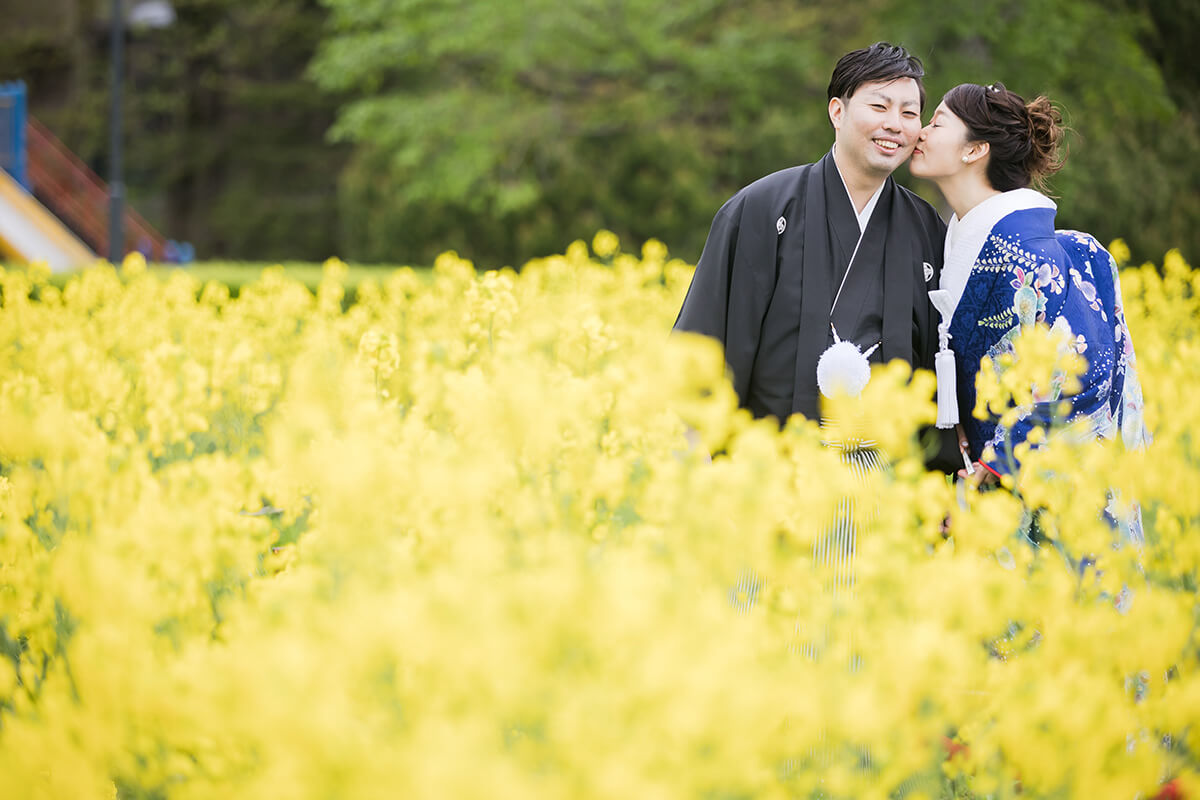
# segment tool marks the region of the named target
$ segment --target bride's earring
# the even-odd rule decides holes
[[[969,160],[968,156],[964,155],[962,158],[962,162],[965,164],[969,162]]]

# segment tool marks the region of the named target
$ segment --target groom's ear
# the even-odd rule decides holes
[[[840,126],[845,110],[845,105],[843,101],[840,97],[834,97],[829,100],[828,111],[830,121],[835,131],[840,130]]]

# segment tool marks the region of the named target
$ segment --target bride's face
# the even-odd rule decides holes
[[[965,123],[951,112],[943,100],[934,112],[930,124],[924,127],[919,135],[909,166],[912,175],[936,181],[954,176],[967,167],[963,160],[970,150],[968,143],[968,132]]]

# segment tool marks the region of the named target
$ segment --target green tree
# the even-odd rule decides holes
[[[319,91],[303,74],[323,31],[326,12],[315,0],[170,0],[177,16],[172,26],[158,30],[130,29],[126,48],[125,101],[126,180],[131,203],[169,237],[192,242],[201,258],[319,259],[338,253],[336,182],[346,154],[325,140],[339,98]],[[0,29],[0,79],[25,78],[30,85],[30,109],[104,178],[108,167],[108,15],[111,4],[106,0],[47,0],[48,13],[22,0],[0,0],[14,25]],[[54,18],[56,24],[40,24],[41,17]]]
[[[452,246],[492,264],[555,250],[606,225],[634,241],[658,236],[691,257],[698,255],[711,216],[733,187],[773,170],[818,157],[831,141],[823,111],[829,68],[837,48],[826,36],[827,11],[756,0],[734,3],[705,0],[673,4],[642,0],[533,0],[519,4],[483,4],[449,0],[323,0],[331,9],[332,33],[321,46],[311,72],[323,86],[355,97],[340,113],[333,137],[356,144],[355,156],[342,181],[348,252],[363,258],[427,260],[437,249]]]
[[[860,0],[804,5],[759,0],[662,3],[645,0],[533,0],[520,4],[484,4],[453,0],[321,0],[331,11],[331,28],[311,68],[319,84],[348,96],[331,136],[356,148],[341,183],[346,252],[361,258],[425,261],[437,250],[453,246],[486,263],[503,263],[558,249],[604,225],[635,241],[657,235],[686,257],[697,257],[712,214],[729,193],[769,171],[818,158],[832,141],[825,112],[825,88],[833,63],[843,51],[881,39],[904,43],[926,60],[931,103],[957,82],[1002,80],[1021,94],[1046,93],[1066,109],[1073,133],[1071,158],[1055,182],[1062,225],[1090,230],[1103,239],[1125,235],[1139,255],[1155,258],[1170,245],[1196,251],[1194,182],[1179,163],[1195,153],[1196,136],[1162,79],[1168,65],[1148,55],[1145,34],[1153,28],[1146,9],[1115,7],[1098,0],[933,0],[919,5],[892,0]],[[932,187],[913,187],[937,199]]]
[[[864,36],[892,36],[903,41],[926,59],[931,104],[956,83],[1001,81],[1028,99],[1043,93],[1062,108],[1069,128],[1068,157],[1063,170],[1051,180],[1059,205],[1058,226],[1090,231],[1104,242],[1123,236],[1141,259],[1157,260],[1170,247],[1182,247],[1186,254],[1200,254],[1200,239],[1194,223],[1200,215],[1197,119],[1183,104],[1189,96],[1195,108],[1195,72],[1178,68],[1179,49],[1188,35],[1194,40],[1196,27],[1187,28],[1183,6],[1197,8],[1185,0],[1128,0],[1127,6],[1090,0],[976,0],[967,6],[955,0],[930,0],[918,6],[896,0],[885,0],[864,26]],[[1163,14],[1163,5],[1179,6],[1180,16]],[[1148,12],[1149,5],[1160,9],[1158,21]]]

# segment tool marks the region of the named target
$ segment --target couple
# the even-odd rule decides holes
[[[921,119],[925,100],[922,62],[902,48],[881,42],[841,57],[828,87],[828,114],[836,136],[832,150],[817,162],[775,172],[738,191],[717,213],[675,327],[721,340],[741,405],[758,417],[773,416],[782,422],[794,412],[817,419],[820,393],[839,381],[828,369],[834,352],[851,355],[849,370],[901,357],[915,368],[938,369],[940,442],[928,465],[993,480],[1017,467],[1014,450],[1034,426],[1058,415],[1059,397],[1046,397],[1007,428],[995,417],[975,420],[975,376],[985,355],[995,362],[1021,328],[1040,322],[1059,330],[1088,363],[1067,419],[1085,418],[1091,436],[1111,438],[1121,431],[1127,445],[1142,445],[1141,398],[1114,260],[1089,234],[1054,231],[1055,203],[1031,187],[1059,168],[1060,116],[1044,96],[1028,103],[1001,85],[961,84],[946,94],[925,128]],[[934,181],[955,213],[947,227],[928,203],[893,182],[890,173],[911,157],[911,174]]]

